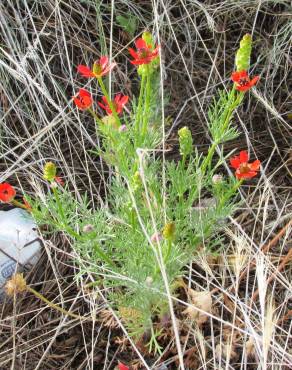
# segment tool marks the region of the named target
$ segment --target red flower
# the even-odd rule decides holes
[[[119,370],[130,370],[129,367],[128,367],[122,363],[120,362],[119,361],[118,366]]]
[[[233,72],[231,78],[231,79],[235,84],[236,90],[242,91],[246,91],[256,84],[259,79],[259,76],[255,76],[254,78],[250,80],[247,71],[244,70],[242,71]]]
[[[142,38],[140,38],[136,40],[135,45],[137,49],[137,51],[129,47],[129,51],[134,60],[131,61],[132,64],[137,65],[148,64],[159,55],[159,46],[158,46],[153,50],[152,46],[147,44]]]
[[[122,94],[117,94],[115,97],[113,102],[112,103],[117,114],[120,115],[122,112],[124,107],[127,103],[129,98],[128,96],[120,95]],[[99,106],[106,111],[109,115],[112,114],[112,111],[110,107],[106,97],[104,96],[102,97],[103,103],[98,102]]]
[[[248,163],[249,157],[247,151],[241,151],[239,155],[232,158],[231,157],[230,163],[233,168],[236,169],[235,174],[238,179],[246,179],[251,178],[257,175],[257,171],[259,170],[261,162],[257,160],[251,163]]]
[[[59,176],[55,176],[54,181],[55,179],[55,182],[62,186],[64,185],[64,183],[63,179]]]
[[[7,183],[3,183],[1,184],[0,185],[0,201],[7,203],[11,202],[14,198],[16,194],[16,193],[15,189],[9,184]]]
[[[88,67],[84,65],[79,65],[77,68],[78,72],[82,74],[84,77],[88,78],[93,77],[100,78],[108,73],[116,66],[116,62],[110,63],[109,64],[109,60],[107,56],[102,56],[99,60],[94,63],[92,71],[89,67]]]
[[[79,109],[83,110],[87,109],[91,106],[93,101],[90,93],[85,89],[80,89],[78,94],[73,98],[74,102]]]

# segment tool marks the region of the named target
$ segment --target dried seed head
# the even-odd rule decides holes
[[[188,294],[190,298],[192,306],[188,306],[186,310],[183,311],[183,313],[188,315],[190,319],[196,321],[196,322],[199,326],[205,323],[208,319],[208,313],[212,313],[212,297],[210,292],[208,291],[196,291],[192,289],[188,289]],[[203,311],[198,311],[197,308],[198,308]]]
[[[7,294],[7,295],[12,296],[15,294],[20,293],[26,291],[27,287],[26,282],[23,276],[23,274],[17,273],[12,276],[10,280],[8,280],[5,286],[5,290]]]

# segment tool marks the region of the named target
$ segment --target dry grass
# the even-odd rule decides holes
[[[292,161],[289,107],[289,70],[291,73],[289,1],[184,1],[114,1],[98,5],[97,1],[21,1],[6,0],[0,4],[0,82],[1,121],[0,132],[0,158],[1,182],[8,179],[19,189],[32,194],[46,192],[41,179],[41,168],[46,160],[54,160],[62,170],[65,178],[78,198],[87,188],[93,207],[99,207],[106,200],[108,171],[100,160],[89,152],[99,143],[91,119],[74,111],[69,98],[81,84],[74,69],[78,63],[96,60],[101,49],[109,52],[118,60],[126,55],[126,48],[132,40],[117,24],[115,16],[129,11],[139,19],[139,31],[148,26],[160,37],[164,58],[163,79],[164,95],[171,98],[164,113],[174,119],[166,129],[168,158],[178,157],[176,134],[177,128],[186,124],[191,128],[199,151],[205,152],[209,143],[206,131],[207,107],[217,89],[227,86],[233,63],[234,52],[242,35],[250,31],[254,37],[253,70],[261,75],[261,82],[236,117],[242,132],[242,136],[225,150],[248,148],[253,156],[263,160],[263,169],[260,179],[242,187],[243,206],[230,222],[224,234],[225,245],[219,257],[204,254],[204,248],[188,269],[177,297],[172,297],[181,345],[174,340],[173,319],[165,317],[164,327],[166,335],[159,339],[165,350],[161,356],[148,353],[144,342],[132,343],[122,323],[107,306],[107,291],[100,291],[97,296],[85,288],[83,279],[73,279],[78,270],[69,240],[59,235],[44,243],[43,258],[28,275],[28,281],[48,298],[74,312],[89,318],[84,322],[62,316],[27,294],[14,302],[6,300],[1,306],[0,369],[114,369],[118,360],[131,364],[133,369],[255,369],[287,369],[292,367],[291,306],[291,165]],[[184,312],[187,307],[192,307],[187,288],[212,293],[212,311],[201,309],[201,315],[207,315],[207,321],[201,325],[192,322]],[[136,91],[131,67],[122,63],[112,84],[116,90],[123,85],[130,95]]]

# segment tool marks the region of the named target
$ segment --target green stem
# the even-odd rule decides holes
[[[145,79],[145,75],[143,72],[140,88],[139,98],[138,101],[138,105],[135,122],[136,135],[134,136],[139,137],[140,126],[143,103],[143,100],[145,87],[146,77]]]
[[[240,179],[228,192],[220,201],[218,205],[218,208],[222,207],[222,205],[223,207],[225,203],[230,197],[230,196],[234,194],[242,184],[244,180],[245,179]]]
[[[151,88],[151,75],[149,67],[149,65],[147,65],[147,71],[146,88],[144,112],[143,118],[142,129],[142,135],[143,141],[145,137],[147,132],[147,128],[149,117],[150,108]]]
[[[98,80],[98,82],[100,86],[102,91],[108,102],[110,108],[114,117],[115,117],[118,127],[122,126],[121,125],[120,119],[116,111],[113,103],[111,99],[103,82],[101,77],[99,77]]]
[[[18,201],[14,199],[10,202],[17,207],[24,209],[28,211],[30,210],[24,205],[26,204],[23,204]]]
[[[34,294],[34,295],[52,308],[57,310],[65,315],[67,315],[77,319],[83,320],[87,319],[86,318],[75,314],[71,312],[66,310],[59,306],[55,304],[43,296],[43,295],[32,288],[27,286],[27,290]]]
[[[94,109],[88,108],[88,110],[96,121],[101,125],[105,124],[103,122],[97,115],[93,110]]]
[[[167,250],[166,255],[164,260],[165,266],[168,260],[171,252],[172,242],[170,239],[167,241]]]

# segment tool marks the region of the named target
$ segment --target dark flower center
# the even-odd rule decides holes
[[[249,84],[249,78],[247,77],[242,77],[244,78],[240,78],[238,83],[239,83],[240,86],[245,86]]]
[[[147,58],[151,53],[149,50],[145,49],[141,49],[139,53],[139,58]]]
[[[242,163],[239,168],[241,174],[242,173],[248,173],[250,170],[248,163]]]

